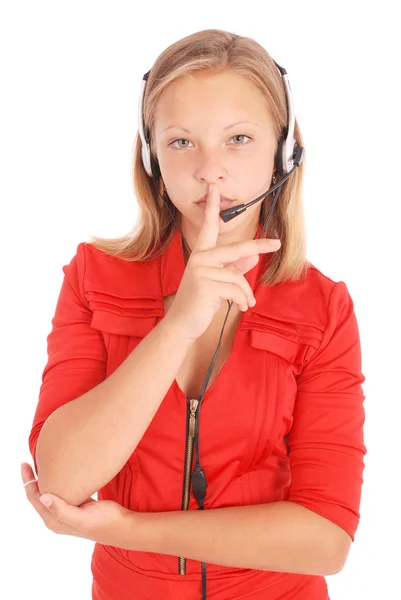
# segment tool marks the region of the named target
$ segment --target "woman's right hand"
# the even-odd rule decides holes
[[[220,208],[220,193],[215,185],[211,183],[207,197],[203,223],[195,245],[187,263],[181,282],[171,306],[165,318],[179,330],[179,334],[189,341],[194,341],[204,333],[224,301],[234,301],[244,313],[251,306],[255,306],[256,302],[251,288],[244,275],[258,263],[260,254],[276,251],[281,246],[273,240],[261,239],[238,242],[223,246],[216,246],[219,230]]]

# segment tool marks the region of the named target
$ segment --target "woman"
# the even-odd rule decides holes
[[[363,437],[364,414],[359,333],[352,300],[344,282],[333,282],[307,260],[302,198],[303,148],[286,73],[255,40],[211,28],[188,36],[164,50],[143,80],[134,164],[134,183],[140,209],[139,228],[121,239],[83,242],[67,267],[48,341],[48,358],[29,442],[39,481],[25,464],[23,475],[28,497],[52,531],[94,539],[92,599],[126,599],[289,599],[323,600],[329,597],[325,576],[339,572],[344,565],[358,525],[365,449]],[[48,511],[38,500],[41,494],[49,491],[54,502]],[[89,497],[98,491],[98,503]]]

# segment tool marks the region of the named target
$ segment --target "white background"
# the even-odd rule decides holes
[[[331,600],[396,597],[399,593],[400,527],[399,445],[400,303],[398,294],[400,273],[399,220],[400,95],[399,36],[394,2],[237,2],[167,2],[162,4],[121,1],[19,2],[15,0],[1,4],[0,21],[1,83],[0,113],[1,205],[2,426],[1,431],[2,492],[2,587],[8,600],[34,597],[63,599],[90,599],[92,541],[50,533],[26,498],[20,475],[21,461],[33,463],[27,443],[46,359],[46,341],[62,280],[62,266],[70,262],[78,244],[93,235],[113,237],[126,233],[136,221],[137,209],[131,182],[131,155],[137,128],[137,108],[142,77],[165,47],[190,33],[207,28],[218,28],[255,38],[288,73],[296,112],[306,147],[304,195],[308,233],[308,259],[334,281],[345,280],[353,300],[361,334],[366,418],[365,441],[367,448],[360,524],[345,567],[339,574],[327,578]]]

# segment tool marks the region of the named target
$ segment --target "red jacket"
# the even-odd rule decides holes
[[[302,505],[339,525],[354,539],[360,516],[359,511],[365,450],[363,433],[364,415],[359,332],[352,301],[344,281],[334,282],[310,264],[305,281],[285,282],[274,287],[260,286],[258,278],[270,255],[261,255],[259,263],[245,274],[258,303],[242,315],[230,356],[203,398],[200,434],[201,462],[208,482],[204,509],[288,500]],[[55,409],[87,392],[111,374],[164,316],[163,297],[177,292],[185,267],[178,229],[163,256],[148,262],[130,262],[107,255],[85,242],[78,244],[76,255],[63,269],[65,275],[48,339],[48,360],[43,373],[39,399],[29,440],[30,450],[35,463],[36,443],[43,423]],[[141,440],[122,470],[98,492],[98,499],[112,499],[131,510],[149,512],[181,510],[187,419],[187,399],[175,379]],[[187,559],[185,576],[178,573],[178,557],[148,552],[129,551],[95,543],[91,566],[94,600],[156,600],[201,600],[201,562]],[[247,599],[251,600],[328,599],[325,577],[249,569],[231,568],[207,563],[208,600]],[[199,508],[191,491],[188,510]]]

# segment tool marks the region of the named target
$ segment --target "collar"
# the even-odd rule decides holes
[[[162,255],[160,262],[160,274],[162,293],[163,297],[176,293],[180,284],[186,267],[185,262],[181,238],[181,233],[177,227],[169,244]],[[259,280],[259,276],[261,269],[266,267],[266,261],[262,259],[271,255],[268,253],[266,254],[261,254],[258,264],[247,272],[244,276],[254,292]],[[257,231],[253,239],[257,239],[262,229],[263,224],[260,223]]]

